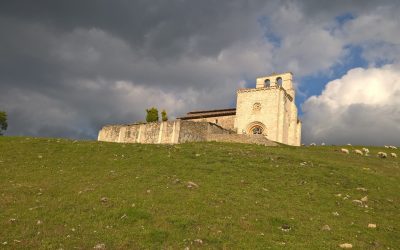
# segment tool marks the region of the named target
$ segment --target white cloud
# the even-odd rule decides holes
[[[341,78],[328,83],[321,95],[308,98],[303,106],[303,130],[305,142],[308,143],[312,141],[338,144],[342,144],[348,142],[354,144],[373,144],[377,145],[390,144],[400,144],[400,72],[398,67],[394,65],[387,65],[380,68],[372,68],[366,69],[358,68],[350,70]]]

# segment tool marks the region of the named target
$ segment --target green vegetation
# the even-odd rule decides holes
[[[159,118],[158,109],[153,107],[149,109],[146,109],[147,114],[146,117],[146,121],[149,122],[158,122],[159,120]]]
[[[162,117],[162,121],[168,121],[168,119],[167,112],[164,110],[163,109],[161,113]]]
[[[0,136],[4,134],[2,133],[7,129],[8,125],[7,120],[7,116],[6,112],[0,111]]]
[[[392,152],[388,149],[369,147],[371,157],[339,153],[340,147],[267,147],[254,145],[219,143],[192,143],[177,145],[149,145],[102,143],[93,141],[78,141],[15,137],[0,137],[0,242],[2,249],[91,249],[98,244],[105,244],[107,249],[210,249],[337,249],[340,243],[351,243],[354,249],[396,249],[400,244],[400,160],[396,158],[380,159],[375,156],[378,151]],[[369,199],[360,206],[351,201],[365,197]],[[194,182],[199,187],[188,188],[188,181]],[[377,224],[377,228],[367,228],[369,223]],[[320,229],[325,225],[329,225],[330,231]],[[291,229],[283,232],[282,227]]]

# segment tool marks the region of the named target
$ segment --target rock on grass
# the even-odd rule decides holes
[[[329,225],[325,225],[320,229],[323,231],[330,231],[331,229]]]
[[[104,243],[98,243],[100,244],[96,244],[93,248],[94,249],[106,249],[106,247]]]
[[[340,244],[339,247],[343,249],[351,249],[353,247],[352,244],[348,243],[342,243],[344,244]]]
[[[188,182],[187,183],[187,188],[198,188],[199,186],[199,185],[191,181],[190,181]]]

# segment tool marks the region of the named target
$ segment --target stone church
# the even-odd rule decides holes
[[[254,143],[270,145],[272,141],[295,146],[300,146],[301,140],[301,125],[295,103],[295,90],[293,86],[293,76],[292,73],[274,74],[256,79],[256,87],[237,90],[236,108],[189,112],[186,116],[180,117],[173,121],[120,125],[106,125],[99,131],[98,140],[111,142],[168,144],[199,141],[220,141]]]
[[[202,111],[189,112],[186,116],[177,118],[183,120],[209,122],[217,124],[226,129],[232,130],[239,134],[260,134],[264,135],[270,140],[290,145],[300,146],[301,140],[301,122],[298,118],[298,112],[295,103],[295,90],[293,84],[293,76],[291,72],[280,74],[273,74],[268,76],[257,78],[255,88],[237,89],[237,95],[236,108]]]

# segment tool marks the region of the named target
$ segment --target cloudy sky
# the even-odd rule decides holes
[[[104,124],[123,123],[144,120],[145,109],[152,106],[166,109],[172,118],[193,110],[234,107],[236,89],[240,87],[254,87],[256,77],[275,72],[292,71],[296,80],[297,100],[303,122],[303,141],[333,144],[400,144],[400,2],[396,0],[323,1],[319,0],[287,1],[204,0],[200,1],[172,0],[123,0],[119,1],[91,0],[82,1],[58,0],[38,1],[2,0],[0,5],[0,110],[7,111],[9,118],[9,128],[5,135],[29,135],[95,139],[99,130]]]

